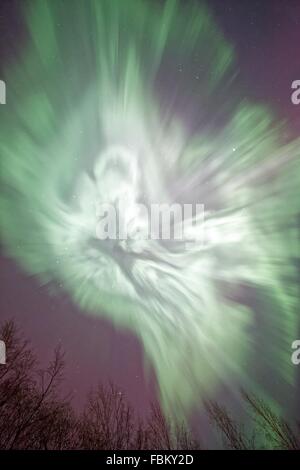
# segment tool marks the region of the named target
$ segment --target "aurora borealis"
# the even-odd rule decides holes
[[[160,401],[165,411],[186,416],[207,397],[217,393],[221,385],[250,387],[276,405],[272,392],[264,388],[254,366],[258,358],[288,389],[295,386],[297,368],[290,362],[291,344],[299,335],[299,254],[300,140],[268,106],[245,96],[239,88],[238,63],[234,47],[224,36],[209,9],[197,2],[129,0],[73,1],[71,9],[66,2],[26,2],[23,13],[26,24],[26,40],[4,72],[9,104],[1,107],[0,149],[1,161],[1,238],[5,253],[41,285],[49,285],[52,293],[65,292],[84,314],[105,317],[119,329],[128,329],[139,338],[145,351],[146,367],[153,367],[158,383]],[[135,241],[106,246],[95,237],[95,201],[109,202],[123,199],[148,204],[177,202],[205,204],[206,244],[192,244],[188,250],[180,245],[151,240]],[[199,60],[196,71],[194,64],[195,54]]]

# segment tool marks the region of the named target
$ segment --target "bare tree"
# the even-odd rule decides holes
[[[193,438],[192,434],[184,422],[179,422],[168,417],[163,413],[159,405],[153,403],[151,407],[151,412],[148,424],[148,436],[150,448],[156,450],[192,450],[201,449],[200,444],[197,440]]]
[[[253,418],[258,428],[265,437],[266,440],[271,448],[276,449],[274,448],[289,450],[300,450],[300,438],[299,425],[297,431],[293,430],[286,420],[275,414],[266,402],[255,395],[242,390],[242,396],[244,400],[253,412]],[[295,434],[298,430],[298,436]]]
[[[30,380],[30,374],[36,363],[35,358],[29,346],[28,341],[22,339],[13,321],[9,321],[0,326],[0,338],[6,343],[7,359],[7,364],[3,365],[0,365],[0,409],[4,407],[6,403],[26,385]]]
[[[96,391],[90,392],[87,405],[81,417],[80,421],[79,432],[82,448],[87,449],[125,450],[129,449],[142,448],[146,445],[146,435],[141,422],[138,422],[131,407],[125,399],[123,392],[111,383],[107,386],[99,385]]]
[[[107,386],[99,385],[96,390],[90,392],[83,412],[78,416],[73,409],[70,396],[61,396],[61,385],[64,369],[64,355],[60,348],[55,349],[52,362],[42,370],[38,369],[37,361],[28,341],[24,340],[13,322],[9,321],[0,326],[0,339],[5,341],[7,353],[7,364],[0,366],[0,449],[86,449],[125,450],[142,449],[165,450],[189,450],[200,449],[200,444],[193,436],[186,423],[166,416],[158,404],[152,404],[150,417],[144,422],[138,417],[126,399],[123,391],[111,383]],[[206,401],[205,406],[212,423],[220,430],[226,446],[236,450],[262,448],[285,449],[300,450],[300,425],[295,429],[273,411],[268,404],[253,394],[242,391],[242,398],[250,411],[247,432],[229,413],[226,408],[213,401]]]
[[[246,404],[250,409],[251,413],[250,417],[251,431],[246,432],[243,427],[236,422],[230,415],[226,408],[213,401],[205,402],[206,409],[211,420],[221,432],[226,445],[231,448],[236,450],[249,449],[274,449],[295,450],[300,449],[300,444],[299,425],[298,428],[298,435],[284,419],[277,415],[265,401],[259,398],[255,394],[251,394],[242,390],[242,397]]]
[[[37,370],[37,362],[28,342],[22,339],[16,327],[13,322],[7,322],[0,328],[0,334],[5,342],[7,350],[7,364],[0,367],[0,449],[17,449],[66,448],[69,443],[71,426],[66,430],[66,418],[71,419],[72,414],[69,400],[59,398],[59,386],[62,379],[64,364],[63,354],[59,348],[55,350],[53,360],[45,370]],[[64,424],[64,432],[60,432]]]
[[[225,446],[229,447],[231,449],[235,450],[239,450],[254,449],[255,445],[254,443],[253,436],[250,439],[246,437],[243,427],[237,424],[224,406],[220,406],[217,402],[213,401],[205,401],[205,407],[208,414],[212,423],[216,425],[221,432]]]

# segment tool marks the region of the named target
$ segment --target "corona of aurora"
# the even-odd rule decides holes
[[[106,316],[119,328],[131,329],[142,342],[147,362],[155,369],[161,403],[165,411],[187,414],[207,396],[213,396],[222,384],[242,383],[271,398],[271,390],[261,389],[259,367],[269,367],[289,388],[295,383],[295,369],[290,360],[290,345],[297,336],[297,283],[299,199],[299,141],[263,104],[250,102],[239,91],[238,66],[233,48],[227,43],[207,8],[191,1],[183,6],[176,1],[112,0],[73,1],[71,10],[67,2],[55,1],[26,2],[24,10],[26,35],[5,73],[8,105],[1,107],[0,149],[1,161],[1,237],[6,254],[14,258],[26,272],[37,277],[39,282],[67,292],[85,314]],[[115,203],[119,200],[127,200],[129,209],[133,203],[202,203],[205,208],[206,243],[185,244],[160,240],[101,241],[97,239],[95,201]],[[130,220],[138,227],[140,220]]]

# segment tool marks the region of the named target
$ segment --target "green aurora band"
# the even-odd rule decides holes
[[[299,139],[291,136],[285,123],[276,121],[269,109],[239,97],[234,52],[225,41],[206,7],[187,2],[184,8],[176,1],[112,0],[72,1],[72,9],[67,1],[26,2],[24,12],[26,31],[24,42],[6,71],[7,105],[1,107],[0,151],[1,159],[1,237],[6,254],[14,258],[27,273],[37,276],[39,283],[67,291],[82,311],[107,317],[119,328],[129,329],[139,337],[144,347],[147,364],[155,369],[161,403],[165,411],[185,416],[206,397],[216,393],[221,385],[251,387],[272,401],[272,391],[262,385],[261,376],[269,369],[286,387],[294,387],[296,367],[291,363],[291,344],[297,337],[297,283],[299,204]],[[193,244],[189,250],[156,240],[119,242],[112,246],[95,239],[95,201],[109,202],[123,199],[148,203],[196,202],[205,204],[205,226],[209,228],[205,244]]]

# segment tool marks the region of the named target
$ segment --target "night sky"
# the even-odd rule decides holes
[[[149,376],[145,377],[143,366],[143,348],[133,334],[126,330],[120,331],[113,327],[108,320],[82,313],[67,294],[51,295],[48,286],[41,287],[36,279],[21,270],[14,260],[1,256],[0,275],[0,320],[14,319],[30,340],[42,364],[49,360],[56,345],[61,343],[66,353],[66,389],[73,392],[75,405],[80,408],[85,400],[86,392],[99,381],[105,382],[110,378],[126,391],[130,400],[142,414],[148,409],[149,402],[155,395],[155,371],[149,371]],[[225,36],[234,46],[237,53],[239,68],[239,76],[242,92],[249,98],[267,104],[280,119],[285,119],[295,136],[300,135],[300,108],[291,103],[291,83],[300,77],[300,0],[209,0],[208,4],[212,11],[219,27]],[[20,5],[27,1],[0,0],[0,74],[15,55],[19,53],[25,33],[20,14]],[[262,380],[272,385],[272,377],[266,377]],[[273,384],[278,390],[278,396],[281,392],[280,384]],[[224,398],[228,393],[225,389],[223,393]],[[189,0],[184,0],[181,4],[187,4]],[[181,72],[178,64],[178,77]],[[290,397],[280,397],[286,400]]]

